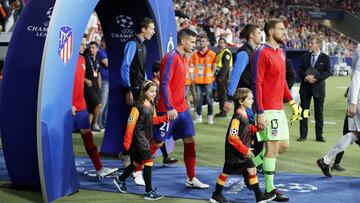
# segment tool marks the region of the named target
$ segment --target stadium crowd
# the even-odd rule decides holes
[[[211,45],[215,45],[221,36],[226,38],[227,43],[235,47],[240,47],[243,43],[239,38],[239,33],[247,23],[253,23],[263,27],[265,20],[276,17],[284,20],[287,31],[286,36],[286,46],[289,48],[306,48],[308,36],[315,33],[323,32],[323,51],[331,56],[335,55],[350,56],[356,47],[356,43],[349,38],[328,28],[307,16],[304,10],[292,8],[290,5],[312,6],[317,7],[316,3],[311,3],[312,1],[299,2],[295,0],[285,1],[271,1],[226,0],[213,1],[211,0],[175,0],[174,5],[178,30],[185,28],[195,29],[199,34],[205,32],[209,37]],[[348,9],[351,3],[342,4]]]

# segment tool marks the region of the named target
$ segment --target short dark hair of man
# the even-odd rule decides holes
[[[155,61],[152,68],[152,72],[155,73],[159,71],[160,71],[160,61],[156,60],[158,61]]]
[[[196,37],[196,32],[195,32],[192,30],[188,28],[183,28],[185,29],[180,30],[178,33],[177,39],[178,43],[184,38],[190,36]]]
[[[147,17],[145,17],[139,22],[138,26],[137,33],[141,33],[142,32],[142,28],[148,29],[146,28],[148,28],[150,24],[154,24],[154,21],[151,19]]]
[[[269,31],[270,29],[274,29],[276,25],[276,24],[284,22],[282,20],[278,19],[272,19],[270,20],[265,23],[264,30],[265,33],[267,38],[271,36],[270,35]]]
[[[224,41],[224,43],[227,43],[225,38],[224,37],[220,37],[218,40],[218,44],[220,41]]]
[[[96,41],[91,41],[89,44],[89,46],[94,45],[98,48],[99,45],[98,44]]]
[[[244,28],[241,32],[240,34],[240,38],[244,38],[248,41],[250,37],[250,34],[254,32],[257,28],[261,28],[258,25],[254,24],[246,24]]]

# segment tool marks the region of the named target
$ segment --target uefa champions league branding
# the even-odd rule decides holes
[[[47,33],[47,31],[52,14],[53,10],[53,7],[51,7],[47,10],[46,15],[46,19],[43,23],[43,25],[30,25],[26,28],[28,32],[30,32],[34,33],[36,37],[46,37]]]
[[[167,48],[166,52],[168,52],[174,49],[175,45],[174,47],[173,36],[172,38],[171,33],[167,44]]]
[[[318,190],[316,189],[318,188],[310,184],[294,183],[288,183],[286,184],[276,184],[275,187],[279,190],[284,192],[288,192],[290,191],[294,192],[305,193],[314,191]]]
[[[116,24],[118,24],[120,28],[120,33],[111,33],[111,37],[120,39],[120,41],[124,43],[128,41],[134,34],[134,32],[132,28],[134,24],[134,23],[131,17],[124,15],[119,15],[115,18]]]
[[[302,183],[288,183],[284,184],[276,184],[275,186],[279,191],[286,192],[291,192],[304,193],[313,192],[318,190],[318,188],[310,184]],[[247,186],[245,184],[243,180],[243,178],[229,178],[225,185],[224,184],[224,188],[227,194],[237,194],[244,189],[247,190]],[[260,188],[265,189],[265,184],[264,182],[259,180],[259,184]]]

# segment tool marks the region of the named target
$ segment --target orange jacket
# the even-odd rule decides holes
[[[192,66],[191,58],[189,57],[185,57],[186,66],[187,70],[186,75],[186,85],[191,85],[193,77],[192,75],[191,77],[191,73],[190,69],[193,69],[193,64]]]
[[[211,84],[214,80],[214,74],[216,63],[216,53],[209,49],[203,54],[199,52],[201,51],[196,51],[192,56],[192,62],[194,66],[194,83],[197,84]]]

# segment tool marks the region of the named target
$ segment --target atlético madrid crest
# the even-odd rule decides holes
[[[67,26],[62,26],[64,27],[60,27],[59,40],[59,55],[63,63],[65,64],[68,62],[72,55],[73,47],[73,31],[71,27]]]

